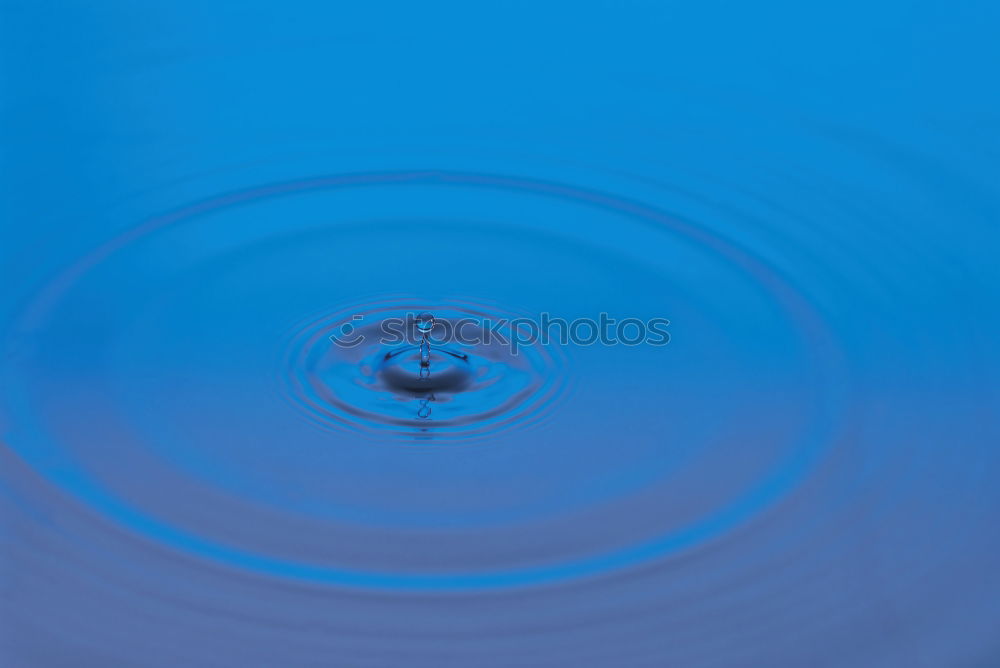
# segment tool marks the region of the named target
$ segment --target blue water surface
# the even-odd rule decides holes
[[[16,668],[334,667],[987,668],[1000,665],[998,378],[1000,159],[1000,8],[991,2],[553,2],[453,3],[8,1],[3,2],[0,236],[0,665]],[[338,347],[331,339],[348,324],[370,335],[384,318],[427,310],[440,322],[532,317],[669,319],[668,345],[528,344],[515,355],[500,345],[433,349],[422,379],[419,347]]]

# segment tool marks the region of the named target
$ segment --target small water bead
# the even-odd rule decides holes
[[[424,337],[428,336],[432,330],[435,323],[435,319],[432,313],[425,311],[416,316],[416,328]]]

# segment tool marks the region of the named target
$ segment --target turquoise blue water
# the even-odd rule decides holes
[[[0,631],[0,663],[18,668],[326,667],[989,668],[1000,662],[998,381],[1000,157],[998,10],[993,3],[588,2],[574,3],[133,3],[3,2],[0,236]],[[429,311],[437,324],[551,317],[668,320],[669,343],[528,342],[517,353],[499,344],[378,341],[380,322]],[[368,336],[357,348],[335,343],[346,331]]]

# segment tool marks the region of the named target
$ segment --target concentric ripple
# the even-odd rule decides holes
[[[150,221],[104,246],[60,275],[25,312],[18,329],[34,341],[10,369],[19,394],[7,397],[21,426],[16,447],[38,471],[127,528],[176,549],[257,573],[352,587],[435,590],[509,588],[593,577],[653,563],[722,539],[778,506],[808,481],[847,422],[840,408],[836,345],[814,307],[774,269],[746,249],[639,200],[553,181],[465,172],[385,172],[307,179],[224,195]],[[668,318],[674,324],[670,346],[528,344],[515,355],[503,346],[432,347],[426,369],[415,347],[381,341],[375,331],[385,319],[426,310],[442,323],[548,313],[564,318]],[[354,347],[333,344],[348,331],[365,339]],[[532,545],[518,555],[487,547],[504,544]],[[97,455],[95,441],[116,448],[114,459]],[[479,447],[413,448],[444,443]],[[78,467],[51,466],[70,456]],[[740,465],[718,469],[720,458]]]
[[[419,436],[426,439],[481,437],[518,424],[529,424],[545,415],[566,382],[567,371],[560,362],[561,350],[535,342],[513,347],[509,322],[518,317],[495,306],[466,303],[425,303],[398,298],[360,303],[308,323],[294,336],[288,356],[282,361],[280,373],[289,375],[291,398],[326,426],[358,427],[377,432],[388,430],[403,436]],[[413,317],[431,307],[435,321],[430,339],[437,328],[452,332],[459,326],[467,342],[444,342],[431,346],[429,363],[422,367],[418,343],[420,339]],[[391,336],[387,334],[385,324],[402,319]],[[337,345],[338,340],[350,341],[351,345]]]

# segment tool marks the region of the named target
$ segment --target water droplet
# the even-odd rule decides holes
[[[422,334],[425,339],[430,333],[434,325],[434,315],[428,312],[421,312],[416,318],[416,326],[418,331]]]
[[[420,343],[420,363],[422,367],[428,367],[430,362],[430,345],[425,334]]]
[[[423,368],[429,366],[430,360],[430,344],[428,337],[433,328],[434,322],[434,316],[430,313],[425,311],[419,314],[416,318],[416,326],[418,331],[422,336],[419,346],[420,354],[420,363]]]
[[[336,314],[316,322],[317,329],[304,330],[299,339],[304,345],[293,349],[299,357],[291,364],[303,393],[294,395],[308,408],[335,412],[337,418],[375,429],[389,429],[411,438],[414,429],[434,430],[435,436],[446,439],[474,433],[485,433],[536,415],[539,408],[547,406],[562,378],[555,370],[555,361],[542,346],[527,346],[516,356],[502,346],[451,343],[431,337],[432,327],[452,328],[461,319],[486,328],[486,318],[510,320],[509,313],[485,311],[481,305],[435,308],[433,314],[402,306],[377,304],[364,310],[364,323],[355,330],[364,339],[360,345],[349,347],[333,345],[325,334],[339,331],[339,327],[360,309],[354,304],[349,315]],[[397,321],[402,317],[409,325],[407,341],[391,342],[380,340],[381,323],[389,319]]]
[[[430,396],[422,400],[421,399],[421,404],[417,412],[417,416],[422,419],[427,419],[431,415],[432,411],[431,407],[428,405],[430,401],[434,401],[434,396],[430,394]]]

